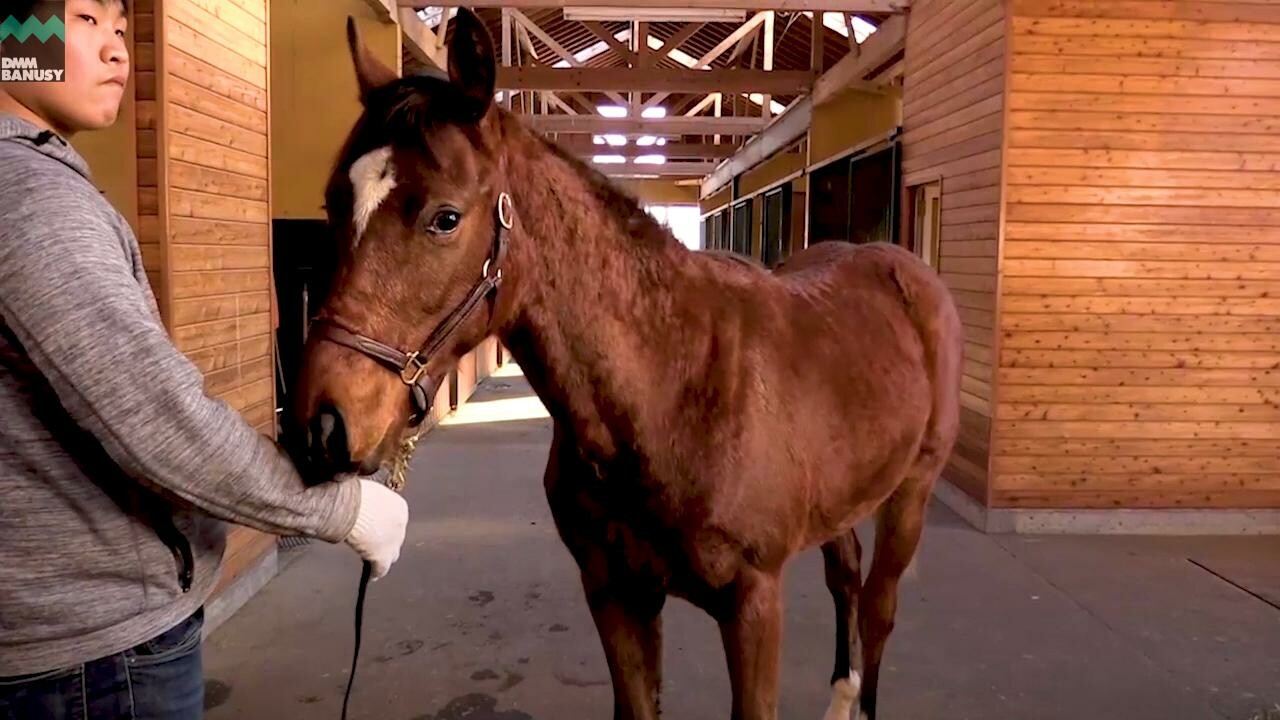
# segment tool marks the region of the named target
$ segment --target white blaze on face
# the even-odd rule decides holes
[[[390,161],[391,157],[391,147],[381,147],[362,156],[350,166],[349,175],[353,189],[353,221],[355,228],[355,244],[359,243],[371,216],[396,185],[394,168]]]

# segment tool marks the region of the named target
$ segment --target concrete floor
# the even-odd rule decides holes
[[[889,642],[881,688],[881,718],[1205,720],[1280,720],[1280,538],[1034,537],[981,535],[941,505],[934,505],[916,574],[903,585],[897,629]],[[551,430],[540,405],[510,365],[502,376],[491,379],[459,414],[423,439],[407,491],[413,518],[401,560],[370,590],[361,662],[350,717],[389,720],[586,720],[611,718],[612,702],[607,668],[570,558],[556,537],[540,486]],[[210,720],[338,718],[350,660],[358,558],[345,547],[314,543],[284,556],[282,573],[210,638],[205,655]],[[814,550],[789,565],[781,718],[817,720],[826,709],[833,640],[833,609],[822,579],[821,556]],[[717,629],[708,617],[675,599],[666,610],[664,714],[666,718],[728,718],[728,681]]]

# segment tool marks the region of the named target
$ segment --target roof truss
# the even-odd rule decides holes
[[[901,67],[858,43],[884,21],[901,19],[907,0],[656,0],[639,4],[632,0],[481,0],[479,12],[502,47],[497,87],[502,104],[583,157],[597,157],[601,170],[610,175],[696,173],[703,178],[769,126],[776,116],[851,84],[878,92],[883,78],[866,79],[868,64],[879,59],[887,69],[880,76],[900,75]],[[365,0],[399,16],[409,54],[442,67],[445,63],[449,11],[418,14],[419,0]]]

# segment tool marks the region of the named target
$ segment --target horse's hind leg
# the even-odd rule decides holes
[[[894,626],[899,581],[915,554],[924,524],[926,507],[938,470],[933,468],[926,472],[910,475],[885,503],[878,514],[873,561],[860,597],[859,627],[863,656],[863,673],[860,700],[861,714],[869,720],[875,719],[879,669],[886,642]]]
[[[850,532],[844,536],[822,545],[826,582],[834,601],[836,618],[835,660],[832,678],[832,700],[823,720],[849,720],[860,686],[859,678],[853,671],[851,657],[856,644],[858,598],[861,586],[861,546],[854,532]]]

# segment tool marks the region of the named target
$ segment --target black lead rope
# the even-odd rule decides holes
[[[372,571],[372,565],[370,561],[364,561],[356,600],[354,630],[354,648],[350,672],[342,709],[342,720],[346,720],[349,701],[356,672],[361,643],[364,603]]]

